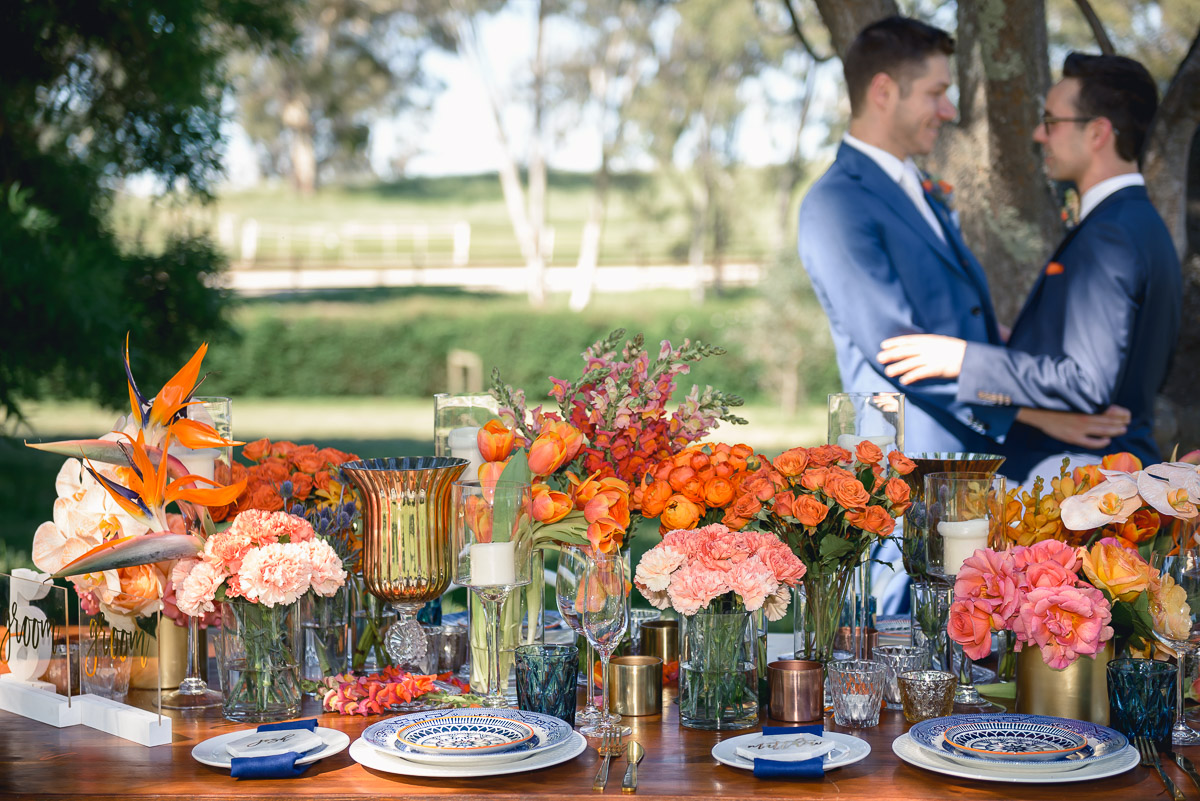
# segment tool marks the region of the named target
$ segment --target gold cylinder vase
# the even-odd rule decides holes
[[[1065,669],[1054,669],[1045,664],[1040,648],[1028,644],[1017,654],[1016,709],[1017,713],[1046,715],[1088,721],[1101,725],[1109,725],[1109,706],[1107,690],[1107,665],[1114,657],[1114,647],[1111,641],[1095,657],[1081,656]]]
[[[131,656],[133,663],[131,669],[130,688],[156,690],[160,685],[163,690],[176,689],[187,673],[187,625],[180,626],[164,615],[160,617],[156,630],[156,638],[145,637],[139,647],[139,652]],[[205,629],[199,629],[197,633],[200,640],[200,653],[207,656],[207,641]],[[208,659],[204,658],[199,666],[200,676],[208,680]]]

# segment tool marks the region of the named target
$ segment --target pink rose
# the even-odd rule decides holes
[[[244,558],[240,575],[243,595],[248,599],[270,606],[292,604],[309,589],[312,567],[307,554],[300,544],[286,543],[271,543],[253,550]]]
[[[1049,561],[1055,561],[1071,572],[1078,572],[1078,550],[1059,540],[1047,539],[1026,547],[1019,546],[1012,549],[1013,560],[1017,570],[1025,570],[1029,565]]]
[[[1048,560],[1047,561],[1030,564],[1024,573],[1024,583],[1025,589],[1030,589],[1052,587],[1070,587],[1078,584],[1077,575],[1056,561]]]
[[[311,566],[311,588],[319,596],[328,597],[334,595],[345,582],[347,575],[340,558],[329,544],[323,540],[314,538],[300,544],[306,550]]]
[[[757,555],[736,564],[729,570],[725,580],[731,590],[740,596],[746,609],[752,612],[762,607],[767,597],[773,594],[778,588],[778,583],[775,579],[773,571],[764,564]]]
[[[972,599],[985,603],[993,614],[1006,623],[1016,614],[1021,598],[1018,578],[1015,574],[1013,561],[1007,553],[998,553],[989,549],[977,549],[963,564],[957,575],[954,589],[956,600]]]
[[[688,563],[674,573],[671,584],[667,591],[673,607],[681,614],[689,616],[695,614],[699,609],[707,606],[715,598],[730,590],[725,580],[726,574],[706,569],[695,563]]]
[[[686,562],[686,555],[677,548],[664,544],[660,544],[642,555],[635,572],[635,581],[639,587],[645,587],[654,592],[664,592],[671,582],[671,574]]]
[[[214,601],[216,592],[227,575],[216,566],[206,561],[196,561],[180,584],[176,583],[176,604],[180,611],[192,617],[200,617],[215,610]],[[175,570],[171,576],[175,579]]]
[[[962,645],[964,654],[972,659],[982,659],[990,653],[993,618],[990,605],[985,601],[973,598],[966,598],[954,602],[950,607],[947,631],[951,640]]]
[[[1043,659],[1048,666],[1058,669],[1068,666],[1080,655],[1095,655],[1104,643],[1113,637],[1113,629],[1108,625],[1111,620],[1111,606],[1100,591],[1092,587],[1084,585],[1072,587],[1040,587],[1029,592],[1012,627],[1020,641],[1037,645],[1042,649]]]

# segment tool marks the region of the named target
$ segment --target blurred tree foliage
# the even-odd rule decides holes
[[[170,375],[205,336],[223,327],[222,298],[208,280],[222,268],[222,259],[205,237],[176,232],[160,253],[116,242],[109,225],[111,193],[126,176],[153,177],[163,189],[205,196],[220,167],[220,130],[225,84],[222,62],[229,49],[285,37],[290,14],[287,0],[268,4],[238,0],[14,0],[0,29],[0,267],[0,316],[5,326],[4,348],[0,349],[0,404],[5,418],[19,417],[19,400],[46,392],[88,397],[116,405],[125,395],[119,356],[126,332],[131,333],[136,369],[149,386]]]

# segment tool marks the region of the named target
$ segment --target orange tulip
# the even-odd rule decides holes
[[[550,490],[546,484],[538,484],[533,487],[532,496],[532,515],[535,520],[544,524],[551,524],[559,521],[566,517],[574,508],[570,496],[564,493]]]
[[[1134,512],[1125,522],[1108,524],[1105,531],[1134,545],[1151,540],[1159,530],[1160,524],[1159,512],[1151,508],[1143,507]]]
[[[1135,472],[1142,469],[1142,463],[1137,457],[1130,453],[1126,452],[1106,455],[1102,459],[1100,467],[1107,470],[1117,470],[1128,473]]]
[[[491,419],[479,431],[477,437],[478,448],[483,459],[488,462],[503,461],[508,458],[513,448],[515,437],[515,432],[509,429],[498,419]]]
[[[552,474],[569,462],[577,455],[583,443],[582,435],[578,430],[566,423],[552,422],[545,426],[529,448],[528,460],[531,472],[535,475],[542,476]]]
[[[483,487],[494,487],[496,483],[500,478],[504,470],[508,463],[507,461],[490,462],[486,462],[478,468],[478,477]]]

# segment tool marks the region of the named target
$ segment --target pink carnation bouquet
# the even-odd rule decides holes
[[[989,549],[977,549],[957,574],[948,626],[949,638],[962,645],[966,656],[979,660],[990,652],[992,631],[1012,630],[1015,635],[1017,651],[1030,644],[1040,648],[1044,663],[1055,669],[1065,668],[1081,656],[1095,657],[1110,639],[1117,638],[1117,646],[1141,653],[1153,650],[1152,614],[1168,614],[1152,611],[1173,608],[1157,601],[1176,593],[1173,581],[1152,568],[1139,553],[1115,538],[1103,538],[1089,547],[1073,547],[1057,540],[1044,540],[1031,546],[1015,546],[1000,552]],[[1149,593],[1149,604],[1141,598]]]
[[[690,616],[718,601],[713,611],[764,610],[768,619],[774,621],[783,618],[790,600],[790,591],[805,574],[805,566],[775,534],[750,531],[733,531],[720,523],[699,528],[669,531],[658,545],[643,554],[635,572],[634,583],[654,607],[664,610],[669,605],[682,615]]]

